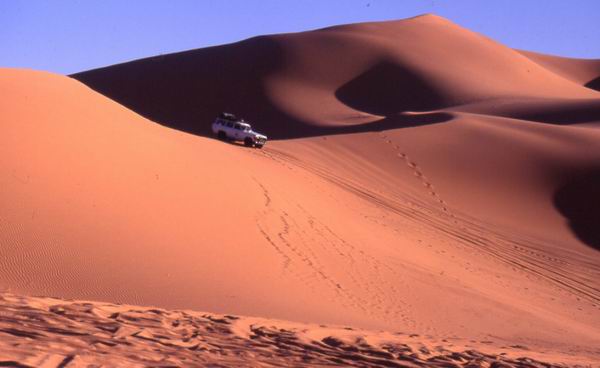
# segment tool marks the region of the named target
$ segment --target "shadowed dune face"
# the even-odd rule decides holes
[[[567,220],[572,230],[582,242],[600,251],[600,169],[594,169],[575,176],[555,192],[554,201],[556,207]]]
[[[518,113],[514,114],[514,118],[556,124],[574,124],[594,122],[600,122],[600,98],[596,99],[592,99],[572,102],[569,101],[561,103],[550,103],[543,105],[539,108],[530,108],[528,112],[524,108]]]
[[[94,89],[147,118],[166,126],[190,133],[205,136],[211,136],[210,123],[220,111],[232,111],[252,121],[256,120],[256,128],[261,129],[260,121],[277,121],[293,130],[298,124],[293,118],[284,114],[271,104],[265,93],[264,80],[269,74],[280,67],[281,59],[281,50],[276,40],[267,36],[260,36],[233,45],[219,46],[176,54],[159,56],[100,69],[92,73],[83,73],[72,76]],[[274,132],[283,131],[274,126]]]
[[[282,67],[282,52],[280,38],[264,36],[251,39],[235,44],[196,50],[179,54],[160,56],[74,75],[79,80],[101,93],[148,118],[166,126],[197,135],[213,137],[209,124],[220,111],[233,111],[251,121],[255,129],[266,132],[270,138],[281,139],[365,132],[422,125],[450,121],[451,114],[437,113],[417,115],[398,115],[402,112],[425,110],[440,107],[442,97],[435,97],[435,88],[407,68],[391,62],[382,62],[339,88],[336,93],[341,102],[356,110],[378,116],[371,118],[377,120],[352,124],[317,124],[286,113],[271,100],[266,90],[266,81]],[[388,119],[376,119],[385,115]]]
[[[386,130],[408,128],[449,122],[454,118],[453,114],[446,112],[427,112],[429,113],[410,114],[400,113],[375,121],[351,125],[327,126],[310,126],[304,129],[302,137],[310,137],[349,134],[375,132],[380,132]]]
[[[571,125],[600,122],[600,94],[599,98],[577,99],[564,99],[550,98],[546,99],[510,98],[487,101],[466,105],[453,107],[448,110],[468,112],[473,112],[486,115],[492,115],[508,117],[516,119],[559,125]]]
[[[600,91],[600,76],[592,80],[585,84],[586,87],[595,90]]]
[[[527,96],[539,98],[592,98],[594,92],[584,88],[580,84],[557,75],[545,67],[512,50],[436,16],[425,16],[408,20],[343,26],[301,33],[258,37],[232,44],[184,52],[140,60],[76,74],[71,76],[97,91],[144,116],[163,125],[197,135],[212,136],[209,125],[220,111],[233,112],[251,121],[256,129],[275,139],[286,139],[345,133],[348,126],[355,125],[355,131],[374,131],[376,127],[365,124],[408,111],[430,111],[445,107],[514,96]],[[345,127],[337,132],[333,127]]]
[[[391,116],[406,111],[420,111],[433,110],[443,106],[443,97],[438,95],[435,88],[428,79],[420,76],[409,69],[392,62],[381,62],[337,89],[335,94],[338,99],[347,105],[357,110],[380,116]]]

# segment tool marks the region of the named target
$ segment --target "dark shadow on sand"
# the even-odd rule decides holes
[[[335,94],[338,99],[345,104],[357,110],[380,116],[391,116],[406,111],[427,111],[436,110],[442,107],[444,103],[443,98],[436,93],[436,88],[427,79],[396,63],[388,62],[380,62],[365,72],[338,88]]]
[[[600,251],[600,168],[591,170],[573,176],[560,188],[556,192],[554,198],[554,204],[559,211],[568,221],[570,227],[576,236],[584,243],[595,249]]]
[[[249,39],[235,44],[212,47],[153,57],[70,75],[91,88],[145,117],[162,125],[182,131],[197,135],[212,137],[211,124],[215,117],[222,111],[233,112],[255,123],[258,130],[263,129],[261,121],[286,121],[290,119],[277,111],[269,108],[269,99],[266,94],[262,82],[269,73],[278,68],[281,62],[281,50],[277,41],[267,35]]]
[[[344,126],[318,127],[314,127],[314,130],[308,136],[314,136],[357,133],[374,132],[393,129],[416,127],[426,125],[448,122],[454,118],[452,114],[444,112],[433,112],[429,113],[411,114],[406,113],[402,113],[386,117],[377,121],[361,124]]]
[[[592,80],[585,84],[585,87],[598,91],[600,91],[600,76]]]
[[[427,83],[398,65],[387,63],[380,64],[338,89],[335,94],[341,102],[355,109],[386,117],[379,121],[357,125],[319,126],[293,118],[273,105],[264,84],[269,75],[282,67],[284,55],[280,42],[276,36],[260,36],[233,44],[206,48],[148,58],[80,73],[71,76],[95,90],[145,117],[162,125],[199,136],[212,137],[211,124],[217,114],[223,111],[232,112],[250,121],[256,130],[268,135],[270,139],[287,139],[336,134],[355,133],[416,126],[448,121],[453,117],[448,113],[402,114],[403,111],[420,111],[434,109],[438,104],[438,98]]]
[[[555,106],[534,109],[530,109],[530,111],[507,114],[508,116],[519,119],[545,123],[549,124],[564,125],[587,123],[600,121],[600,98],[598,99],[590,99],[572,102],[567,100],[563,103],[559,103]]]

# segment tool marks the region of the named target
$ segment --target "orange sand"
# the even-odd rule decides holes
[[[67,77],[26,70],[0,69],[0,184],[0,286],[10,292],[188,309],[415,333],[444,338],[455,337],[524,345],[536,350],[600,359],[600,192],[600,93],[590,85],[600,74],[600,61],[566,59],[513,50],[430,14],[402,21],[341,26],[311,32],[259,37],[234,44],[140,60]],[[211,119],[223,109],[251,119],[258,130],[274,138],[262,151],[220,142],[208,136]]]

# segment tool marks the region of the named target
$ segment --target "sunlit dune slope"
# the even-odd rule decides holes
[[[563,77],[573,81],[578,84],[582,85],[595,90],[600,90],[600,60],[596,59],[575,59],[542,54],[526,51],[518,51],[533,61]]]
[[[598,173],[600,169],[599,92],[584,86],[585,75],[561,73],[526,53],[517,52],[433,15],[403,21],[340,26],[311,32],[260,37],[234,44],[141,60],[75,75],[94,90],[73,79],[39,72],[5,69],[0,74],[2,134],[0,138],[0,179],[4,193],[0,202],[1,286],[19,292],[183,308],[447,336],[475,337],[594,355],[600,340],[600,261],[598,227]],[[223,109],[250,118],[258,129],[276,139],[259,151],[207,138],[211,119]]]
[[[275,226],[280,219],[273,218],[274,225],[263,215],[271,201],[287,201],[286,193],[298,189],[297,196],[307,198],[302,207],[290,206],[289,214],[310,207],[310,201],[322,209],[335,199],[310,198],[310,188],[288,169],[252,151],[167,129],[148,121],[71,79],[46,73],[4,69],[1,76],[2,114],[3,126],[1,152],[3,198],[1,202],[2,286],[50,295],[81,296],[114,300],[133,300],[143,303],[191,307],[203,305],[214,310],[232,309],[264,314],[269,310],[289,313],[313,318],[322,312],[324,306],[298,303],[310,295],[309,290],[280,277],[285,261],[268,239],[279,241]],[[329,307],[332,316],[335,304]]]

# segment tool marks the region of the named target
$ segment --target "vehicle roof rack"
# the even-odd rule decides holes
[[[235,121],[239,120],[235,115],[230,113],[224,112],[223,112],[218,116],[221,118],[229,120]]]

